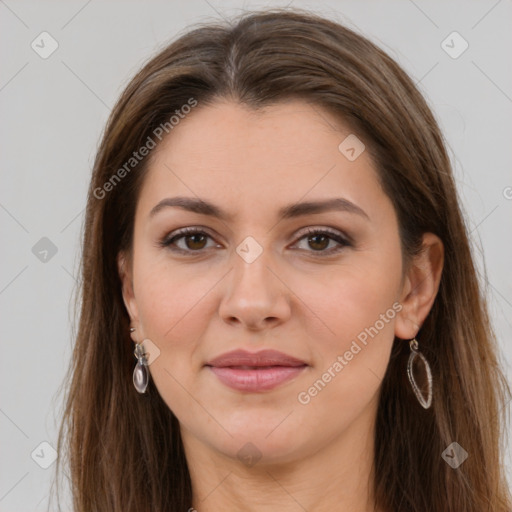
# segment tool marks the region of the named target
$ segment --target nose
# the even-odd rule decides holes
[[[252,331],[259,331],[282,324],[290,318],[291,310],[290,301],[291,293],[271,256],[271,250],[267,248],[252,262],[248,262],[237,253],[233,252],[233,268],[224,282],[225,287],[219,309],[219,314],[224,321],[234,326],[238,325]]]

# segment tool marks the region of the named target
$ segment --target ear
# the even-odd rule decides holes
[[[131,325],[137,329],[139,323],[139,317],[138,310],[133,288],[132,260],[124,252],[120,252],[117,257],[118,271],[122,285],[122,294],[124,303],[131,320]]]
[[[402,307],[396,318],[395,327],[395,336],[402,339],[411,339],[416,336],[431,309],[438,291],[444,262],[444,246],[439,237],[432,233],[425,233],[423,237],[422,250],[412,261],[405,277],[400,300]]]

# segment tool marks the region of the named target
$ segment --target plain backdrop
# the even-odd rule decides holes
[[[0,274],[1,339],[0,372],[0,512],[46,511],[54,466],[52,457],[62,405],[57,390],[65,374],[72,348],[72,309],[70,304],[80,257],[80,234],[90,173],[99,138],[115,100],[142,63],[191,24],[232,16],[244,10],[287,5],[315,10],[364,34],[395,58],[415,80],[431,106],[446,136],[482,282],[487,286],[490,309],[500,345],[501,360],[510,381],[512,373],[512,279],[510,267],[512,248],[512,66],[512,3],[508,0],[451,2],[433,1],[332,1],[254,2],[205,0],[117,2],[102,0],[55,2],[0,0],[0,77],[1,161],[0,218],[3,253]],[[512,482],[511,457],[507,453],[508,475]]]

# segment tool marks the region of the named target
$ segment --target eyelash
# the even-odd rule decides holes
[[[339,246],[328,250],[308,251],[321,257],[331,255],[339,252],[345,248],[353,245],[336,231],[331,230],[327,228],[320,229],[316,228],[309,228],[299,237],[298,241],[299,241],[312,235],[324,235],[338,243]],[[205,251],[205,249],[194,250],[171,247],[177,240],[195,235],[205,235],[210,238],[212,238],[208,233],[201,229],[187,227],[189,228],[183,228],[175,232],[171,237],[167,236],[157,243],[159,246],[181,254],[188,254],[201,253]]]

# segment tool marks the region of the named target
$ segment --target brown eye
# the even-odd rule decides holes
[[[323,250],[327,248],[329,244],[330,238],[322,234],[315,234],[317,235],[312,235],[308,237],[308,244],[309,242],[311,248],[315,250]]]
[[[200,252],[207,247],[208,239],[211,239],[210,235],[201,230],[192,228],[185,228],[173,234],[174,236],[164,238],[159,244],[162,247],[166,247],[174,251],[185,253]]]
[[[305,235],[299,238],[299,244],[301,240],[306,240],[308,246],[302,249],[311,253],[318,253],[318,256],[329,255],[340,251],[347,247],[351,246],[352,244],[337,232],[325,229],[310,229],[306,231]],[[330,242],[334,242],[333,246],[329,248]]]
[[[206,238],[203,234],[193,234],[191,235],[187,235],[183,237],[186,241],[186,245],[188,249],[196,250],[204,248],[205,244]]]

